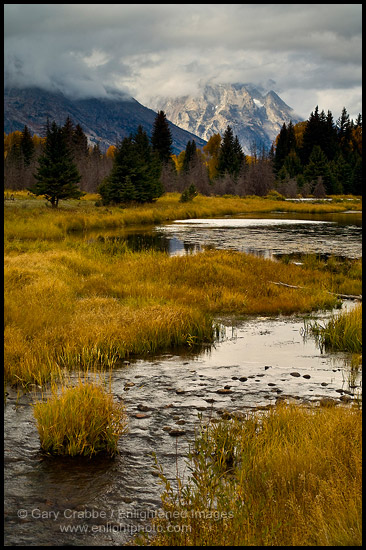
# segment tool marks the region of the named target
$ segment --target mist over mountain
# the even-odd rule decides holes
[[[188,95],[177,98],[156,97],[151,101],[150,106],[158,110],[163,109],[168,119],[178,126],[197,135],[206,141],[214,134],[223,135],[228,125],[232,127],[234,134],[237,135],[244,152],[250,155],[253,144],[260,148],[264,147],[268,151],[284,123],[288,124],[291,119],[294,124],[302,120],[274,91],[266,92],[262,89],[251,84],[206,84],[199,95],[193,97]]]
[[[104,153],[108,147],[136,132],[140,124],[150,137],[157,113],[141,104],[133,98],[119,92],[113,92],[102,98],[71,98],[60,92],[53,92],[34,87],[30,88],[13,88],[4,89],[4,130],[7,134],[17,130],[21,132],[26,124],[31,132],[40,136],[44,136],[47,117],[58,124],[63,125],[68,115],[75,124],[80,124],[88,138],[90,143],[99,143],[101,149]],[[203,147],[207,141],[169,122],[173,140],[173,152],[178,153],[185,149],[187,142],[194,139],[198,147]]]

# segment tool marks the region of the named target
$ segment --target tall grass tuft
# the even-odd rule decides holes
[[[123,404],[114,402],[112,395],[108,393],[101,384],[79,379],[78,384],[73,387],[62,386],[60,394],[55,384],[52,389],[52,396],[45,402],[38,402],[33,405],[33,409],[36,420],[42,450],[52,455],[63,455],[74,456],[78,455],[90,457],[100,452],[105,452],[112,457],[118,450],[118,442],[121,436],[127,432],[127,418]]]
[[[319,322],[310,323],[310,329],[317,341],[320,348],[341,351],[346,351],[360,354],[362,351],[362,304],[360,303],[352,310],[343,312],[333,316],[327,324],[323,326]]]
[[[351,546],[362,545],[362,434],[360,409],[340,407],[330,408],[313,407],[308,409],[298,405],[278,405],[261,417],[254,413],[249,414],[246,420],[225,420],[203,427],[196,437],[188,458],[188,467],[191,475],[187,482],[177,478],[177,489],[168,481],[159,465],[158,472],[164,487],[162,501],[164,513],[154,519],[157,535],[149,544],[153,546]]]

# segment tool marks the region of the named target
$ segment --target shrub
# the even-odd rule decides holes
[[[198,194],[196,189],[194,185],[192,184],[186,189],[185,189],[180,198],[180,202],[189,202],[193,200],[197,195]]]

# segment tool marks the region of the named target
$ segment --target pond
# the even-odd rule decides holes
[[[115,399],[125,402],[129,419],[129,433],[119,441],[119,454],[112,461],[101,457],[94,460],[46,458],[40,451],[38,435],[30,404],[41,394],[18,394],[9,388],[5,406],[5,546],[83,545],[90,546],[127,545],[135,533],[150,529],[148,519],[159,513],[161,488],[151,453],[155,454],[168,478],[174,483],[176,473],[187,479],[185,456],[197,428],[204,421],[230,415],[244,417],[248,412],[270,406],[283,399],[304,403],[317,403],[322,399],[332,399],[339,403],[357,398],[362,392],[361,372],[349,367],[347,353],[323,353],[312,338],[305,338],[303,317],[257,317],[234,323],[229,319],[220,319],[220,330],[214,345],[178,354],[173,353],[131,361],[129,365],[122,364],[114,369],[111,388]],[[243,226],[227,218],[223,222],[194,220],[169,224],[143,232],[138,229],[119,235],[108,232],[103,237],[135,240],[134,246],[147,247],[148,237],[165,239],[171,253],[193,253],[206,246],[222,246],[225,238],[239,249],[250,239],[255,252],[269,250],[274,254],[291,253],[282,242],[267,249],[261,243],[268,238],[274,244],[283,229],[282,241],[295,237],[294,223],[273,224],[258,219]],[[311,253],[313,244],[329,231],[329,240],[343,257],[356,253],[360,246],[360,224],[349,224],[333,220],[318,219],[311,223],[296,224],[304,249]],[[325,322],[331,313],[319,312],[314,315],[319,322]],[[182,243],[184,249],[172,250],[172,243]],[[319,232],[317,238],[311,239],[311,229]],[[353,307],[351,302],[344,302],[343,308]],[[99,237],[89,234],[82,238],[91,239]],[[334,253],[329,247],[321,253]]]
[[[155,227],[141,227],[109,231],[102,234],[95,232],[85,233],[84,239],[91,241],[95,239],[108,240],[122,244],[132,250],[152,249],[166,252],[173,256],[198,252],[206,247],[237,250],[267,258],[276,259],[284,255],[296,257],[300,254],[317,254],[327,256],[331,254],[338,257],[358,258],[362,256],[362,213],[350,211],[345,213],[324,215],[277,213],[253,216],[253,214],[234,218],[228,217],[220,219],[196,219],[180,220]]]

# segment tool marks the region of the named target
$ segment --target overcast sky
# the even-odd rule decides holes
[[[362,4],[84,4],[5,4],[5,84],[9,86],[35,85],[80,97],[105,95],[110,88],[125,91],[147,106],[153,96],[177,96],[197,93],[200,86],[208,81],[215,83],[250,83],[272,89],[303,118],[307,119],[316,106],[332,112],[334,119],[339,118],[343,105],[354,120],[361,111]]]

